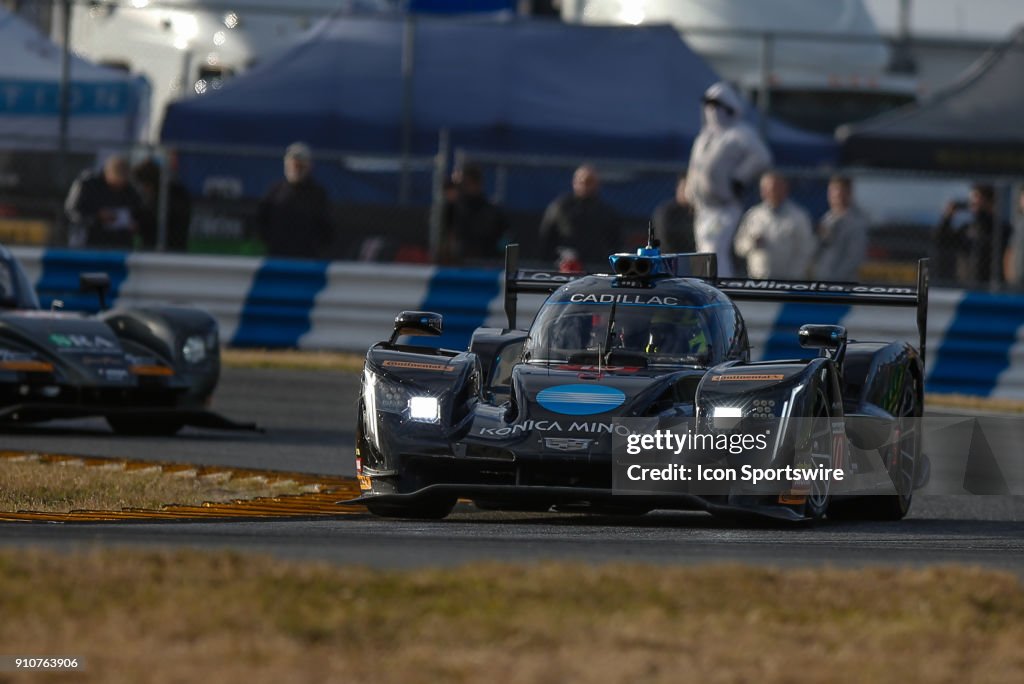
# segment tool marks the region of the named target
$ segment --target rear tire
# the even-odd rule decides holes
[[[389,503],[369,501],[365,504],[368,510],[374,515],[379,517],[426,520],[440,520],[450,514],[456,503],[456,497],[445,497],[408,503]]]
[[[184,421],[168,418],[150,418],[140,419],[124,416],[107,416],[106,420],[108,424],[116,434],[130,436],[172,436],[181,430],[184,426]]]
[[[905,517],[911,506],[914,485],[916,481],[918,466],[921,460],[921,445],[918,420],[923,413],[919,398],[919,381],[913,377],[904,385],[897,416],[897,434],[895,442],[886,448],[886,467],[895,489],[895,494],[878,495],[833,501],[829,509],[829,516],[836,519],[853,520],[896,521]]]

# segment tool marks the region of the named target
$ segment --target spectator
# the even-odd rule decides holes
[[[589,269],[602,269],[607,267],[609,255],[621,249],[621,222],[618,213],[599,197],[600,180],[596,170],[591,165],[582,165],[573,173],[572,192],[558,197],[546,209],[540,227],[540,236],[544,257],[557,262],[567,248],[573,250]]]
[[[937,235],[939,251],[948,255],[955,255],[956,278],[960,283],[968,285],[986,285],[992,280],[1002,281],[1002,256],[1008,243],[1010,231],[1009,226],[999,225],[1000,235],[996,237],[995,194],[993,186],[985,184],[976,184],[971,187],[968,202],[950,201],[945,207]],[[954,219],[957,213],[967,210],[971,214],[969,220],[954,226]],[[993,274],[993,264],[997,269]]]
[[[312,165],[312,156],[310,148],[305,143],[295,142],[287,148],[284,158],[284,179],[272,186],[259,204],[257,218],[259,234],[270,256],[298,258],[323,257],[333,241],[327,194],[324,188],[311,177]]]
[[[818,247],[813,270],[816,279],[846,282],[858,281],[858,272],[867,252],[869,220],[866,215],[853,201],[852,182],[849,177],[836,175],[830,179],[827,192],[829,209],[820,221],[817,232]]]
[[[746,259],[748,275],[753,278],[799,280],[807,276],[817,246],[807,211],[788,199],[788,182],[778,173],[770,172],[763,175],[760,182],[760,193],[763,201],[746,212],[742,219],[736,238],[736,253]]]
[[[1004,255],[1004,271],[1007,282],[1018,288],[1024,286],[1024,185],[1018,192],[1016,212],[1010,244]]]
[[[690,158],[686,193],[695,209],[695,235],[697,251],[717,253],[719,274],[726,277],[733,275],[732,247],[736,230],[742,214],[742,200],[747,190],[772,164],[771,153],[753,129],[742,120],[743,106],[741,99],[728,83],[720,82],[709,87],[703,97],[703,126],[693,145]]]
[[[123,155],[113,155],[107,159],[100,171],[90,170],[82,173],[72,184],[65,202],[65,212],[71,223],[68,242],[71,247],[108,247],[130,249],[134,246],[134,238],[137,228],[137,218],[141,205],[140,197],[129,181],[129,163]]]
[[[139,233],[142,245],[146,249],[155,249],[158,243],[159,223],[159,201],[161,168],[155,160],[149,159],[134,166],[132,174],[141,196],[141,204],[138,220]],[[173,177],[168,184],[168,191],[166,248],[171,251],[187,251],[191,213],[191,199],[183,184]]]
[[[452,179],[457,189],[447,217],[445,244],[448,248],[449,259],[454,262],[497,260],[502,256],[502,250],[508,239],[508,223],[503,212],[485,196],[483,172],[478,165],[468,165],[455,172]]]
[[[682,253],[695,251],[694,224],[694,214],[693,207],[686,195],[686,175],[682,174],[678,178],[674,197],[662,203],[656,208],[652,217],[655,237],[661,242],[661,250],[665,253]]]

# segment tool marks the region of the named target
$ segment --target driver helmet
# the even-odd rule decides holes
[[[695,354],[702,355],[708,351],[708,341],[698,308],[674,308],[659,310],[651,319],[649,334],[645,351],[649,353],[687,355]]]

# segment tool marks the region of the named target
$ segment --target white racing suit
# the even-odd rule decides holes
[[[695,239],[697,252],[714,252],[717,256],[719,276],[733,277],[732,244],[743,210],[740,194],[760,177],[772,164],[771,153],[750,125],[741,120],[743,104],[738,95],[725,83],[716,83],[705,92],[705,99],[720,102],[732,109],[732,114],[720,110],[713,118],[705,112],[705,123],[692,148],[687,176],[686,194],[695,208]]]

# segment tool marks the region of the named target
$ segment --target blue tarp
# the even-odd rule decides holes
[[[718,76],[669,26],[607,27],[568,25],[556,21],[524,18],[500,21],[471,18],[418,18],[415,22],[411,83],[412,154],[435,154],[440,128],[449,129],[453,147],[524,154],[641,159],[685,162],[700,124],[700,95]],[[205,96],[173,103],[167,110],[162,136],[164,142],[284,146],[300,138],[315,148],[399,155],[403,138],[403,31],[406,25],[402,18],[333,17],[323,21],[292,49]],[[768,134],[780,164],[808,166],[832,161],[836,145],[830,138],[802,132],[771,121]]]

